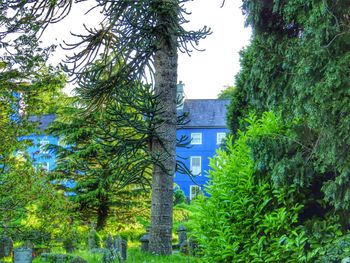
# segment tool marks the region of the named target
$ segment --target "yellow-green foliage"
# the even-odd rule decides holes
[[[286,189],[280,188],[276,189],[268,178],[256,173],[255,166],[249,145],[249,141],[262,136],[269,136],[273,137],[280,136],[284,129],[281,118],[270,113],[264,113],[260,121],[252,114],[248,120],[249,126],[245,133],[239,132],[238,137],[233,143],[231,137],[228,141],[226,150],[219,150],[217,156],[210,161],[213,169],[210,173],[210,183],[207,189],[210,198],[202,197],[198,199],[192,221],[193,231],[202,246],[205,258],[212,262],[302,262],[306,260],[304,246],[307,239],[303,228],[297,225],[299,212],[302,208],[301,204],[289,202],[289,198],[293,192],[293,187]]]

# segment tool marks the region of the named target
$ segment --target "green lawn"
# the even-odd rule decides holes
[[[128,251],[128,257],[125,263],[198,263],[202,261],[197,258],[183,256],[179,254],[175,254],[170,256],[156,256],[149,254],[141,252],[138,248],[130,248]],[[90,263],[102,263],[102,256],[99,254],[92,254],[87,251],[79,251],[73,254],[80,256],[86,260]],[[38,256],[32,263],[40,263],[44,262]]]
[[[137,249],[133,248],[129,250],[128,257],[126,263],[178,263],[183,263],[181,262],[188,263],[197,263],[201,262],[201,260],[197,258],[189,257],[182,256],[178,254],[175,254],[171,256],[155,256],[141,252],[139,249]]]

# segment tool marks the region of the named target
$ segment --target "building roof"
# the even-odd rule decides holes
[[[188,122],[183,125],[180,125],[180,128],[184,128],[207,127],[207,128],[214,127],[212,128],[219,127],[226,127],[226,119],[227,107],[230,101],[229,99],[186,99],[184,102],[184,106],[182,110],[178,110],[179,115],[184,112],[189,114],[187,118]]]
[[[51,123],[55,120],[56,116],[55,114],[46,114],[39,117],[35,116],[31,116],[29,117],[29,121],[34,122],[38,122],[38,125],[40,129],[40,131],[44,131],[50,123]]]
[[[227,107],[230,101],[231,100],[225,99],[186,99],[184,102],[184,106],[182,110],[178,110],[178,114],[188,113],[187,122],[178,128],[191,128],[202,127],[211,128],[222,127],[226,127],[226,119]],[[29,120],[33,122],[38,122],[39,127],[41,131],[44,131],[50,123],[51,123],[55,120],[56,116],[55,114],[47,114],[39,117],[35,116],[30,116]]]

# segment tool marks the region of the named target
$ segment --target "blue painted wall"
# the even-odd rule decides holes
[[[186,137],[191,138],[191,133],[202,133],[202,144],[198,144],[192,145],[191,143],[191,148],[176,148],[177,155],[182,158],[177,158],[185,163],[188,168],[190,168],[190,156],[201,156],[201,175],[194,177],[195,184],[188,175],[176,173],[174,181],[180,188],[185,193],[186,197],[190,198],[190,186],[198,184],[203,191],[204,186],[208,179],[207,175],[209,170],[209,158],[212,158],[215,154],[218,147],[221,147],[217,143],[217,133],[221,133],[224,132],[228,135],[228,129],[224,128],[184,128],[182,129],[178,129],[177,134],[177,138],[179,138],[183,135],[188,136]]]
[[[32,146],[28,147],[28,149],[27,150],[33,160],[35,165],[38,165],[38,167],[46,167],[48,166],[49,171],[54,169],[55,167],[55,156],[54,156],[48,152],[44,151],[41,146],[45,143],[49,144],[53,144],[57,145],[58,143],[58,138],[54,137],[55,136],[40,134],[42,135],[35,135],[27,136],[26,139],[32,140],[33,144]]]

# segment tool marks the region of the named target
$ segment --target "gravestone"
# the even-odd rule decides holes
[[[120,254],[120,256],[122,260],[126,260],[127,258],[127,241],[125,239],[121,239]]]
[[[149,250],[149,241],[150,237],[149,233],[144,234],[140,239],[141,245],[141,251],[146,252],[150,251]]]
[[[99,238],[98,234],[95,229],[91,229],[88,235],[88,244],[89,250],[100,248],[100,236]]]
[[[117,234],[114,238],[113,242],[113,246],[115,250],[120,251],[121,241],[121,237],[118,235]]]
[[[177,230],[178,234],[178,245],[180,248],[182,244],[187,241],[187,234],[185,226],[182,225],[181,224]]]
[[[0,239],[0,259],[2,258],[11,256],[13,251],[13,242],[11,238],[6,235],[6,233],[5,231],[3,235]]]
[[[105,242],[105,248],[111,250],[115,250],[116,248],[115,243],[111,235],[109,233]]]
[[[32,263],[32,249],[30,248],[24,247],[20,247],[22,248],[16,248],[14,251],[14,263]]]

